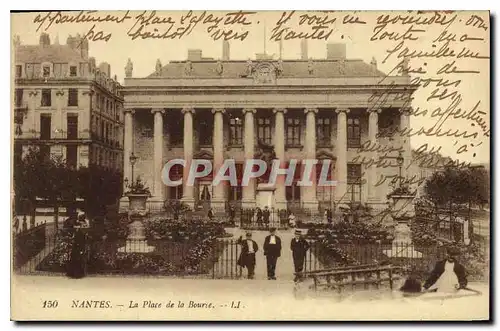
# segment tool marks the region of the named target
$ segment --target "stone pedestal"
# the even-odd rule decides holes
[[[256,191],[256,207],[258,207],[262,209],[267,206],[270,209],[275,208],[276,204],[275,196],[275,192],[276,188],[274,186],[270,186],[266,184],[259,184]]]
[[[394,240],[391,249],[383,251],[385,255],[390,258],[403,258],[407,259],[422,258],[422,253],[416,251],[412,243],[411,234],[409,223],[415,216],[413,203],[414,197],[413,195],[395,195],[391,197],[393,200],[393,210],[392,217],[395,223]]]
[[[125,246],[118,249],[118,252],[135,253],[148,253],[153,251],[154,247],[148,245],[144,234],[145,230],[144,225],[141,218],[135,218],[129,225],[130,234],[127,238]]]

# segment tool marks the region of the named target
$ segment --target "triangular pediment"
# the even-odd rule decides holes
[[[197,152],[193,155],[194,160],[195,159],[203,159],[212,160],[213,158],[213,154],[209,151],[203,150],[201,150]]]
[[[316,153],[316,158],[319,159],[327,159],[336,160],[336,156],[329,152],[324,150],[321,150]]]

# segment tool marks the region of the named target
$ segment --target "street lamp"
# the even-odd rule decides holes
[[[397,158],[396,159],[397,163],[399,167],[399,186],[402,187],[402,166],[404,162],[404,159],[401,152],[399,152],[399,154]]]
[[[134,166],[138,158],[138,157],[133,154],[135,153],[131,153],[130,158],[129,156],[129,161],[131,165],[131,180],[132,186],[134,183]]]

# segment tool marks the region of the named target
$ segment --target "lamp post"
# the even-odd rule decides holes
[[[129,161],[131,165],[131,185],[135,184],[134,183],[134,166],[138,158],[139,157],[135,156],[133,152],[132,152],[129,158]]]
[[[399,167],[399,187],[402,187],[402,166],[404,162],[404,159],[401,152],[399,152],[399,154],[397,158],[396,159],[397,163]]]

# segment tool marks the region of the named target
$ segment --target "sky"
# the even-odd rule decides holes
[[[428,149],[441,147],[441,154],[463,161],[475,163],[488,163],[490,158],[489,149],[489,137],[484,135],[484,130],[489,130],[490,98],[489,60],[456,56],[459,52],[489,57],[489,25],[487,12],[459,12],[437,15],[433,12],[422,14],[402,12],[333,12],[329,13],[297,12],[281,27],[298,32],[313,32],[312,28],[317,22],[326,26],[325,31],[331,31],[328,40],[308,40],[309,57],[316,59],[326,58],[326,43],[346,43],[348,59],[361,59],[368,64],[375,57],[379,69],[387,73],[392,71],[401,60],[396,57],[407,47],[407,55],[425,51],[429,52],[447,48],[455,51],[455,56],[423,57],[410,58],[411,69],[423,68],[427,73],[410,75],[415,79],[420,77],[422,86],[428,78],[436,81],[420,87],[414,95],[412,107],[421,111],[418,116],[412,116],[410,121],[412,129],[437,127],[436,121],[445,119],[444,111],[454,105],[466,113],[475,110],[475,118],[463,119],[447,118],[441,126],[441,133],[450,130],[477,132],[477,136],[464,138],[417,135],[411,138],[412,147],[417,150],[427,143]],[[40,32],[50,33],[52,43],[57,37],[63,45],[68,35],[85,35],[91,30],[96,40],[100,30],[102,38],[110,34],[109,41],[99,40],[90,42],[90,55],[96,58],[97,63],[108,62],[111,66],[112,75],[117,75],[118,80],[123,83],[125,65],[130,57],[134,66],[133,77],[144,77],[154,72],[157,60],[161,61],[163,65],[174,60],[186,60],[188,49],[202,49],[204,57],[220,58],[222,54],[222,40],[212,40],[206,29],[212,24],[198,23],[190,34],[180,39],[165,39],[132,40],[127,31],[135,31],[140,25],[140,12],[129,12],[130,17],[119,23],[53,23],[50,27],[47,19],[43,25],[35,22],[37,16],[44,17],[48,13],[32,13],[12,14],[12,35],[19,35],[22,44],[38,44]],[[279,55],[279,42],[269,40],[283,11],[244,15],[252,25],[235,24],[223,26],[225,12],[207,12],[205,19],[210,14],[216,18],[224,18],[212,32],[220,28],[248,34],[243,41],[231,40],[231,60],[246,60],[254,57],[257,52]],[[282,41],[283,59],[300,59],[300,39]],[[187,16],[188,11],[176,12],[157,12],[155,16],[175,21],[175,26],[179,28],[181,16]],[[441,94],[446,89],[441,100],[428,98],[437,88],[436,83],[440,78],[443,82],[448,81],[450,86],[441,86],[434,94]],[[164,32],[169,24],[149,24],[143,28],[151,33],[154,27]],[[99,12],[92,15],[103,17],[111,15],[121,18],[126,14],[122,12]],[[357,18],[367,24],[343,24],[346,15]],[[445,70],[451,71],[455,66],[457,70],[472,71],[476,73],[455,73],[443,74]],[[196,12],[186,18],[186,22],[202,12]],[[482,131],[478,118],[482,118],[484,122]],[[468,38],[482,38],[485,40],[465,40]],[[75,15],[79,12],[67,12],[63,14]],[[391,52],[401,44],[400,50]],[[458,81],[458,87],[451,83]],[[440,106],[441,112],[434,111]],[[149,10],[144,17],[151,15]]]

